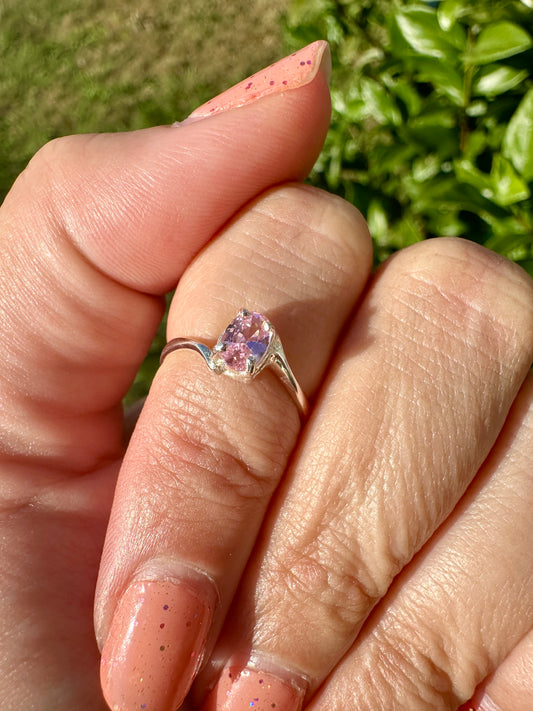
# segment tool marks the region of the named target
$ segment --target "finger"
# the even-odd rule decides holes
[[[200,660],[213,612],[215,588],[219,599],[210,636],[215,636],[246,561],[270,497],[279,480],[299,432],[300,420],[287,388],[268,370],[250,383],[215,375],[198,354],[182,351],[167,357],[157,376],[132,439],[119,480],[105,551],[97,599],[97,630],[101,640],[107,639],[102,657],[102,681],[107,700],[113,708],[130,710],[145,702],[159,709],[175,708],[184,697]],[[336,198],[306,187],[293,186],[275,190],[248,207],[196,260],[181,280],[169,314],[168,337],[186,336],[211,344],[243,304],[270,317],[280,335],[291,367],[309,396],[317,387],[340,331],[366,281],[371,266],[371,243],[365,226],[355,209]],[[173,639],[170,649],[164,640]]]
[[[533,707],[533,630],[531,630],[519,643],[499,666],[491,677],[482,684],[472,699],[459,709],[459,711],[530,711]]]
[[[350,709],[368,711],[387,708],[391,711],[455,711],[481,681],[497,667],[533,626],[533,532],[530,524],[533,501],[532,455],[533,423],[533,377],[529,377],[516,402],[497,444],[454,514],[430,544],[401,575],[382,605],[376,611],[367,628],[311,704],[310,711]]]
[[[219,98],[223,110],[204,120],[198,117],[177,127],[161,127],[127,134],[71,137],[52,142],[33,159],[4,202],[0,218],[0,282],[7,286],[0,291],[0,321],[3,333],[2,366],[0,374],[2,457],[84,471],[121,453],[121,399],[146,352],[162,313],[160,295],[175,285],[190,259],[243,204],[272,184],[304,177],[316,158],[327,129],[330,106],[327,88],[327,45],[320,41],[260,75],[271,77],[266,88],[239,103],[239,92],[230,94],[229,101]]]
[[[288,478],[274,506],[260,546],[233,607],[213,661],[213,671],[225,664],[222,680],[207,702],[206,709],[241,709],[241,688],[248,692],[267,671],[311,693],[344,655],[376,602],[385,595],[393,579],[453,509],[494,442],[533,357],[532,286],[524,273],[469,242],[438,240],[404,251],[388,263],[372,284],[344,340]],[[234,699],[227,695],[230,673],[237,682]],[[251,687],[243,682],[238,668],[243,669]],[[298,704],[298,695],[291,697],[293,710]],[[287,693],[283,685],[275,693]],[[250,672],[250,657],[256,671]]]

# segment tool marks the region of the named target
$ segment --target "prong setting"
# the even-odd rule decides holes
[[[211,349],[206,345],[188,338],[175,338],[168,342],[161,354],[161,362],[173,351],[184,348],[195,350],[201,355],[212,372],[248,381],[254,378],[266,367],[270,367],[276,372],[295,398],[302,417],[306,417],[308,410],[307,400],[288,363],[279,337],[273,325],[262,314],[242,308],[219,338],[215,346]]]

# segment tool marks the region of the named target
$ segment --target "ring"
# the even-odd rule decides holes
[[[184,348],[194,350],[201,354],[209,368],[217,374],[225,374],[238,379],[251,380],[267,367],[271,367],[279,376],[294,398],[302,418],[308,414],[307,400],[288,363],[279,337],[274,327],[264,315],[243,308],[222,333],[213,349],[202,343],[186,338],[175,338],[169,341],[163,349],[160,358],[160,364],[172,352]]]

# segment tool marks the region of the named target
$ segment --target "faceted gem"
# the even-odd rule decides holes
[[[224,362],[229,370],[239,373],[246,373],[248,360],[251,358],[257,366],[266,354],[272,339],[273,334],[267,319],[260,313],[242,310],[228,326],[218,341],[215,349],[218,355]]]

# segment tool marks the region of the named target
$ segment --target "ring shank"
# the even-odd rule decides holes
[[[160,356],[160,366],[166,357],[172,352],[181,349],[189,349],[194,350],[201,354],[209,368],[214,369],[211,362],[212,350],[204,344],[185,338],[180,337],[169,340],[163,349]]]
[[[271,365],[272,369],[278,374],[285,385],[293,396],[298,406],[300,414],[304,418],[308,417],[309,407],[307,398],[301,387],[295,377],[283,353],[275,353],[272,358]]]
[[[270,357],[264,367],[270,367],[275,371],[291,394],[298,408],[300,416],[303,418],[307,417],[309,410],[308,402],[304,392],[296,379],[289,365],[279,339],[276,339],[276,344]],[[160,358],[160,364],[162,364],[166,357],[171,353],[177,350],[184,349],[194,350],[202,356],[210,369],[218,374],[228,372],[219,370],[213,365],[212,359],[213,351],[209,347],[202,343],[186,338],[179,337],[170,340],[162,350]]]

